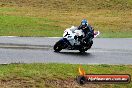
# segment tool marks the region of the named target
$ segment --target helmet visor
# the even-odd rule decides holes
[[[82,22],[82,29],[85,29],[86,25],[86,23]]]
[[[85,26],[86,23],[82,23],[82,26]]]

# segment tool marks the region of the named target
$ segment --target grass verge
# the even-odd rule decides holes
[[[128,84],[88,84],[81,86],[76,83],[75,79],[78,74],[78,69],[79,65],[67,64],[60,64],[52,63],[50,64],[14,64],[4,65],[0,65],[0,83],[1,87],[15,87],[19,88],[28,87],[48,88],[46,87],[53,88],[90,88],[111,88],[131,88],[132,84],[132,83]],[[82,65],[87,74],[128,74],[132,75],[132,65],[109,65],[103,64],[101,65]]]
[[[80,25],[80,21],[84,18],[88,19],[90,24],[94,27],[95,30],[99,30],[101,33],[100,37],[114,37],[118,38],[121,37],[125,38],[127,37],[131,38],[132,36],[132,16],[131,18],[132,12],[132,0],[81,0],[72,0],[74,1],[68,0],[63,1],[61,0],[47,0],[49,1],[41,0],[11,0],[13,1],[7,0],[1,0],[0,5],[0,36],[46,36],[53,37],[62,36],[63,31],[67,28],[72,26],[73,25],[78,26]]]

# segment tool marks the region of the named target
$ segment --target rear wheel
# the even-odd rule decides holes
[[[79,49],[80,53],[85,53],[85,51],[86,51],[83,47]]]
[[[85,45],[83,46],[85,47],[83,47],[78,50],[82,53],[83,53],[92,47],[93,41],[90,42]]]
[[[88,49],[90,49],[92,47],[93,41],[91,41],[88,45]]]
[[[60,41],[56,42],[56,44],[54,46],[55,53],[56,52],[60,52],[62,49],[62,45]]]

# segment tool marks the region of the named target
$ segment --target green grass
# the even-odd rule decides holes
[[[0,8],[0,12],[9,12],[16,11],[16,9],[14,8]]]
[[[31,85],[35,87],[35,86],[39,86],[40,88],[45,87],[49,86],[47,87],[56,87],[58,86],[57,83],[51,83],[55,81],[59,83],[61,81],[65,82],[63,81],[65,80],[67,81],[72,79],[73,81],[71,82],[75,82],[74,78],[79,75],[78,69],[79,67],[79,65],[67,64],[58,64],[53,63],[49,64],[14,64],[4,65],[0,65],[0,80],[2,83],[4,79],[5,81],[3,82],[7,83],[5,82],[9,83],[5,86],[13,86],[17,85],[21,83],[22,84],[23,80],[27,86],[27,87],[31,86]],[[110,65],[102,64],[100,65],[82,65],[83,69],[85,70],[87,74],[128,74],[132,75],[132,65]],[[94,84],[91,86],[99,86],[99,88],[103,87],[107,88],[111,87],[112,88],[130,88],[132,85],[132,83],[128,84]],[[17,82],[19,79],[19,82],[14,84],[10,84],[10,82],[15,81]],[[49,83],[44,83],[48,81],[52,81]],[[65,83],[62,84],[65,85]],[[89,85],[84,85],[87,86]],[[75,87],[75,84],[74,85]]]
[[[103,32],[102,31],[102,35],[101,33],[99,37],[104,38],[132,38],[132,32],[105,32],[107,33]]]
[[[101,33],[100,37],[111,37],[122,38],[127,37],[131,38],[132,36],[132,16],[131,18],[132,12],[132,0],[64,0],[66,1],[58,0],[47,0],[49,1],[43,0],[11,0],[13,1],[7,0],[1,0],[0,5],[0,36],[51,36],[49,37],[58,36],[62,36],[63,31],[67,28],[72,26],[73,25],[78,26],[80,25],[80,21],[84,18],[88,19],[90,24],[96,29],[94,30],[99,30]]]
[[[0,16],[0,35],[3,36],[5,35],[10,36],[58,36],[62,35],[63,31],[62,29],[61,31],[61,27],[60,27],[56,25],[55,26],[56,21],[47,19],[45,18],[28,17],[18,16],[7,16],[3,15],[5,16]]]

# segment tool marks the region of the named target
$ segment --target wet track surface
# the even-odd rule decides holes
[[[77,64],[132,64],[132,40],[131,38],[127,38],[121,39],[122,38],[117,39],[107,38],[98,38],[94,39],[94,43],[91,49],[87,51],[87,52],[83,54],[79,53],[79,51],[75,50],[63,50],[59,53],[55,53],[53,49],[53,46],[56,41],[60,39],[61,38],[52,38],[34,37],[0,37],[0,64],[13,63],[46,63],[51,62]]]

